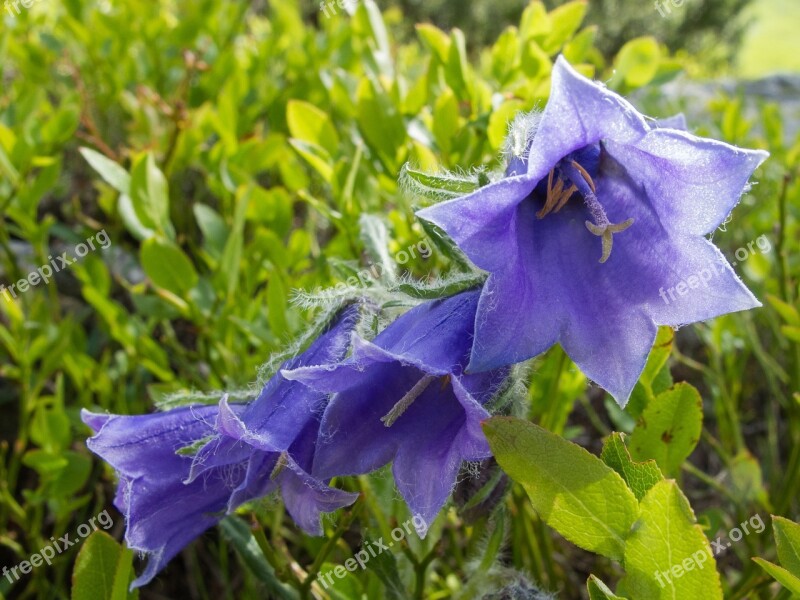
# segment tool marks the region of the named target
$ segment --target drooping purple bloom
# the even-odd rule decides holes
[[[447,201],[422,210],[417,215],[442,227],[478,267],[490,273],[477,310],[475,338],[468,373],[486,370],[530,359],[558,342],[585,374],[609,392],[624,406],[645,364],[659,325],[678,326],[760,306],[715,246],[703,236],[713,232],[737,204],[754,169],[768,156],[766,152],[741,149],[684,132],[682,119],[648,123],[626,100],[575,72],[561,56],[553,68],[551,97],[537,124],[526,158],[512,157],[506,177],[467,196]]]
[[[194,406],[148,415],[124,416],[83,413],[83,419],[97,434],[87,442],[89,448],[113,466],[118,473],[119,483],[115,504],[127,519],[126,542],[148,557],[147,568],[132,586],[139,587],[151,581],[160,570],[189,543],[242,504],[280,490],[288,511],[302,529],[313,535],[321,535],[320,515],[351,504],[358,495],[331,488],[310,475],[321,416],[327,399],[325,395],[285,379],[278,373],[266,385],[257,399],[250,403],[229,405],[224,398],[219,406]],[[282,365],[289,368],[338,362],[344,357],[355,322],[356,308],[350,308],[302,354]],[[194,456],[178,452],[206,441]]]
[[[420,305],[401,316],[370,342],[354,337],[352,355],[335,367],[310,367],[283,371],[285,378],[302,382],[316,390],[335,394],[324,413],[312,474],[319,478],[369,473],[391,462],[397,487],[413,513],[425,522],[423,535],[446,501],[456,481],[458,471],[463,461],[479,461],[491,455],[479,423],[490,415],[483,406],[492,397],[505,378],[505,369],[466,376],[464,369],[469,357],[479,291],[470,291],[449,298]]]

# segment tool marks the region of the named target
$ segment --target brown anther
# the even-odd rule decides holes
[[[573,160],[571,162],[572,166],[576,168],[581,174],[587,183],[590,187],[593,193],[596,193],[596,187],[591,177],[582,165]]]
[[[564,191],[561,197],[553,210],[554,213],[558,213],[568,201],[572,196],[572,195],[578,191],[578,189],[573,183],[570,188]]]

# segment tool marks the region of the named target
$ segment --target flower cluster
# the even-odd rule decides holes
[[[186,407],[146,416],[83,415],[96,434],[87,445],[114,467],[120,477],[116,504],[126,516],[128,544],[150,558],[136,586],[149,582],[187,543],[244,503],[279,490],[290,515],[305,532],[320,535],[320,515],[351,504],[357,495],[328,486],[333,477],[366,474],[391,463],[396,484],[424,534],[451,494],[461,464],[491,456],[481,428],[489,404],[506,382],[512,365],[540,354],[558,342],[581,370],[624,405],[643,369],[659,325],[677,326],[760,305],[706,237],[725,219],[740,198],[754,169],[767,157],[763,152],[744,150],[689,134],[681,117],[663,122],[648,121],[622,98],[581,76],[560,57],[553,70],[551,97],[543,113],[520,120],[526,131],[512,131],[512,153],[502,177],[468,195],[430,206],[417,214],[442,228],[488,279],[482,287],[415,306],[368,341],[355,333],[362,306],[345,306],[306,351],[285,363],[252,403]],[[723,272],[703,289],[665,305],[658,292],[712,261],[724,264]]]

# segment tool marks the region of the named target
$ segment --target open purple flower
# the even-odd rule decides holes
[[[491,455],[479,423],[490,415],[483,406],[493,396],[505,378],[506,370],[464,375],[464,368],[469,356],[479,292],[469,291],[450,298],[420,305],[401,316],[369,343],[355,336],[353,354],[337,366],[308,367],[282,371],[287,379],[301,382],[321,392],[335,393],[324,414],[312,474],[322,479],[343,475],[356,475],[371,472],[393,461],[393,472],[398,488],[414,515],[425,521],[423,535],[451,493],[462,461],[479,461]]]
[[[759,306],[716,247],[704,237],[715,230],[737,204],[754,169],[768,156],[766,152],[740,149],[717,141],[697,137],[679,129],[682,120],[650,124],[626,100],[575,72],[561,56],[553,69],[551,97],[538,121],[526,158],[512,157],[507,177],[469,195],[420,210],[419,216],[443,228],[477,266],[490,273],[478,306],[474,344],[468,372],[483,371],[526,360],[559,343],[585,374],[611,393],[624,406],[641,372],[660,325],[677,326]]]
[[[243,503],[280,490],[289,513],[302,528],[311,534],[321,535],[320,514],[351,504],[358,496],[328,487],[310,475],[321,416],[326,400],[325,395],[288,381],[278,374],[269,381],[257,399],[247,404],[230,406],[224,398],[219,406],[188,407],[150,415],[130,416],[105,415],[83,412],[83,419],[97,434],[86,443],[90,449],[112,465],[118,474],[119,484],[115,504],[126,517],[128,545],[148,556],[147,568],[132,586],[139,587],[150,582],[162,568],[189,543]],[[337,362],[344,357],[355,321],[355,308],[350,308],[301,355],[282,365],[288,368]],[[207,441],[193,457],[181,451]]]

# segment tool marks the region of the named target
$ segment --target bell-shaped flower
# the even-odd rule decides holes
[[[189,543],[242,504],[280,490],[288,512],[306,532],[321,535],[320,515],[351,504],[358,495],[331,488],[310,475],[321,416],[328,397],[300,384],[288,381],[278,373],[266,385],[257,399],[247,404],[229,404],[224,398],[219,406],[192,406],[149,415],[129,416],[95,414],[84,410],[82,418],[97,434],[86,442],[88,447],[111,465],[118,473],[119,483],[115,504],[126,517],[126,543],[148,558],[147,566],[132,586],[139,587],[148,583]],[[345,356],[356,318],[356,308],[349,308],[302,354],[284,364],[285,369],[340,361]]]
[[[479,372],[526,360],[559,343],[586,375],[611,393],[624,406],[645,364],[660,324],[674,327],[760,306],[707,236],[723,222],[740,199],[755,168],[768,157],[764,151],[746,150],[685,132],[683,120],[649,121],[623,98],[579,74],[560,56],[553,69],[551,96],[543,112],[529,119],[530,135],[517,133],[511,146],[524,149],[526,156],[511,156],[506,177],[471,194],[425,208],[418,215],[444,229],[476,266],[490,273],[477,310],[475,338],[468,372]]]
[[[463,461],[477,461],[490,457],[490,450],[479,423],[490,415],[484,407],[505,380],[507,370],[468,375],[463,372],[469,357],[479,291],[470,291],[445,299],[426,303],[412,309],[393,322],[370,343],[354,335],[352,355],[336,366],[308,367],[282,371],[287,379],[301,382],[318,391],[334,394],[323,416],[312,474],[320,479],[369,473],[391,462],[397,487],[414,515],[424,522],[419,531],[423,536],[449,496]]]

